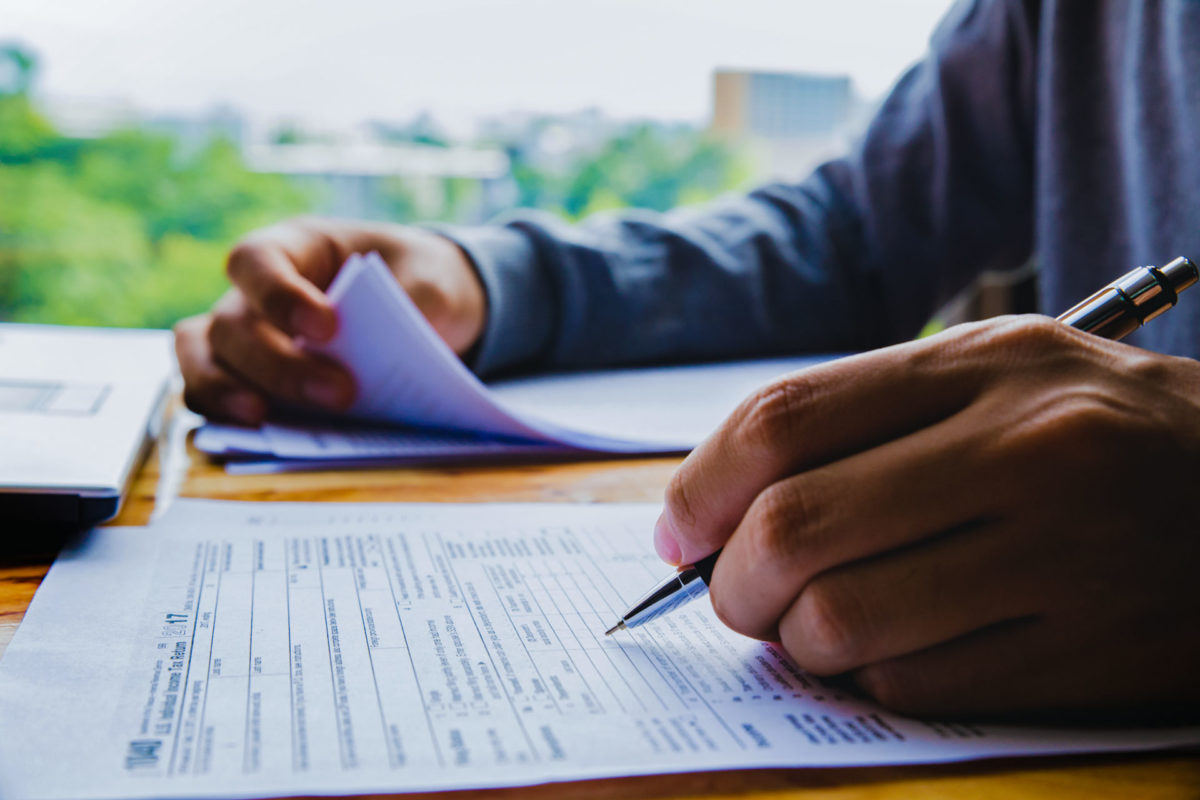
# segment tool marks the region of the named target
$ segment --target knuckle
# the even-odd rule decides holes
[[[282,223],[282,230],[286,232],[284,238],[290,240],[294,240],[294,244],[302,249],[309,249],[324,253],[328,260],[339,265],[347,259],[350,253],[343,248],[336,233],[338,225],[335,220],[315,214],[308,214],[289,219]]]
[[[187,408],[198,413],[204,414],[213,411],[211,393],[206,387],[199,385],[194,379],[185,383],[182,399]]]
[[[275,281],[265,288],[261,296],[261,304],[262,310],[266,317],[276,322],[285,322],[294,304],[294,295],[290,287],[283,283]]]
[[[737,593],[725,591],[723,586],[714,581],[714,586],[710,588],[710,598],[715,615],[729,629],[740,634],[753,637],[752,633],[742,619],[737,606]]]
[[[210,346],[215,354],[225,352],[231,347],[237,336],[241,322],[239,316],[229,312],[221,311],[214,313],[208,331],[208,337]]]
[[[324,231],[328,224],[326,219],[317,214],[310,213],[297,215],[287,219],[281,224],[311,233],[320,233]]]
[[[794,439],[796,416],[804,408],[810,405],[813,390],[807,378],[800,376],[794,376],[777,380],[759,389],[743,403],[741,421],[748,439],[757,445],[769,448],[781,447]]]
[[[1036,314],[1028,314],[1003,318],[997,323],[998,335],[1016,345],[1026,345],[1032,347],[1042,347],[1048,343],[1061,340],[1068,331],[1067,326],[1047,316]]]
[[[173,334],[177,337],[190,337],[203,321],[203,316],[194,316],[181,319],[175,323],[172,327]]]
[[[226,273],[231,282],[238,283],[244,276],[256,259],[259,245],[249,239],[245,239],[236,243],[231,249],[226,261]]]
[[[1076,390],[1060,401],[1058,410],[1047,421],[1047,425],[1064,443],[1081,444],[1107,438],[1119,433],[1125,426],[1125,415],[1100,395],[1084,390]]]
[[[847,591],[838,581],[818,578],[803,590],[797,602],[796,613],[797,624],[792,632],[801,641],[795,651],[804,659],[802,665],[818,674],[831,674],[844,671],[856,665],[864,638],[864,628],[861,607],[852,593]]]
[[[419,281],[406,288],[414,303],[430,323],[437,327],[451,316],[451,304],[443,288],[428,281]]]
[[[855,681],[861,690],[877,702],[892,711],[904,714],[920,714],[928,709],[928,699],[924,695],[921,686],[911,670],[903,670],[889,662],[880,662],[859,669],[854,676]]]
[[[1002,435],[1001,441],[1010,455],[1033,462],[1043,462],[1049,457],[1081,459],[1088,463],[1095,463],[1111,454],[1114,444],[1119,444],[1141,425],[1135,416],[1129,415],[1098,391],[1087,387],[1072,387],[1048,395],[1029,412],[1024,420]]]
[[[1123,371],[1145,384],[1155,387],[1167,386],[1178,381],[1179,377],[1178,367],[1182,364],[1195,364],[1191,360],[1173,356],[1165,356],[1161,354],[1142,351],[1135,351],[1126,355],[1122,366]]]
[[[749,573],[744,569],[728,572],[723,569],[726,564],[718,564],[709,586],[710,599],[715,615],[727,628],[746,637],[766,641],[779,641],[779,617],[775,603],[755,588],[763,582],[763,576],[755,564]]]
[[[690,530],[695,528],[698,518],[699,508],[695,501],[693,483],[683,469],[676,471],[669,480],[665,493],[665,504],[670,510],[672,519],[685,530]]]
[[[1044,357],[1052,350],[1058,350],[1054,343],[1068,340],[1072,334],[1068,327],[1049,317],[1036,314],[1003,316],[956,325],[947,331],[950,354],[957,360],[984,358],[988,363],[997,364],[997,354],[1002,354],[1003,362],[1017,364]]]
[[[990,345],[998,346],[1012,358],[1023,360],[1043,357],[1060,345],[1069,341],[1075,334],[1069,327],[1048,316],[1034,314],[1000,318],[983,328],[985,342]]]
[[[816,492],[810,486],[810,480],[801,483],[794,479],[786,483],[777,483],[764,490],[753,502],[746,518],[747,533],[754,557],[769,563],[774,562],[795,563],[807,550],[806,544],[815,539],[822,523],[823,514]]]
[[[193,360],[193,353],[198,345],[204,341],[211,319],[210,315],[199,315],[178,320],[172,328],[175,353],[182,369]]]

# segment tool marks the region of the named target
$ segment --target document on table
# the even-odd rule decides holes
[[[471,788],[690,770],[936,762],[1000,756],[1157,748],[1200,743],[1200,729],[1076,730],[944,723],[903,718],[799,671],[777,648],[726,631],[704,599],[642,628],[605,638],[601,631],[664,570],[647,545],[656,508],[650,506],[250,504],[182,500],[152,529],[102,529],[56,561],[0,665],[0,795],[9,800],[69,800],[73,798],[235,797]]]
[[[209,425],[197,435],[196,445],[210,454],[228,457],[267,456],[276,459],[385,459],[417,461],[492,455],[540,455],[566,452],[650,453],[687,451],[696,446],[752,391],[775,377],[830,359],[820,356],[549,375],[483,384],[440,339],[376,254],[351,256],[327,292],[339,313],[340,329],[332,343],[311,348],[342,362],[354,376],[360,392],[351,413],[359,425],[337,426],[323,423],[269,424],[256,431]]]
[[[686,450],[701,442],[746,396],[775,377],[828,360],[829,355],[736,362],[609,370],[524,377],[487,384],[487,390],[499,403],[533,417],[555,420],[563,428],[578,424],[603,425],[649,441],[653,434],[677,442],[666,451]],[[378,463],[401,464],[496,458],[544,458],[597,452],[553,441],[504,438],[466,431],[422,428],[369,422],[317,420],[269,421],[257,429],[208,423],[196,433],[195,444],[201,451],[231,460],[226,467],[232,472],[253,472]]]
[[[543,443],[491,438],[462,432],[327,422],[268,422],[255,429],[226,425],[206,424],[196,434],[194,444],[203,452],[226,459],[226,471],[232,474],[242,474],[296,471],[300,470],[460,462],[482,463],[490,460],[532,458],[544,459],[560,457],[576,451]]]

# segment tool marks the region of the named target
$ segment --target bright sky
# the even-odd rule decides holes
[[[596,105],[613,116],[700,120],[708,117],[710,73],[719,66],[849,73],[867,98],[882,94],[905,66],[923,53],[929,34],[951,0],[338,0],[4,0],[0,40],[15,40],[35,48],[43,61],[39,91],[56,99],[125,101],[147,111],[197,111],[222,102],[234,105],[261,122],[286,117],[332,126],[372,118],[406,120],[425,108],[455,125],[482,115],[514,110],[564,112]]]

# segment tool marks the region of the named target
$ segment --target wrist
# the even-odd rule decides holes
[[[364,223],[357,230],[357,237],[349,248],[351,252],[377,251],[389,265],[397,281],[410,296],[441,338],[460,356],[472,350],[481,338],[486,326],[488,311],[487,294],[468,254],[451,239],[426,229],[391,223]]]
[[[442,332],[445,339],[454,351],[464,358],[477,349],[486,328],[488,313],[488,303],[487,294],[482,280],[468,253],[453,240],[439,235],[433,237],[440,252],[434,262],[444,266],[442,272],[447,282],[448,310],[446,326]]]
[[[439,226],[432,229],[453,243],[467,257],[468,263],[484,294],[483,332],[464,359],[473,370],[482,375],[511,371],[545,358],[552,344],[556,306],[551,281],[540,264],[534,244],[526,234],[511,227],[483,226],[477,227]]]

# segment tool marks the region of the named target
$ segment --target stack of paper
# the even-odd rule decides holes
[[[287,469],[381,461],[405,463],[472,458],[565,455],[585,453],[636,454],[682,452],[692,449],[754,389],[778,376],[830,358],[826,356],[554,375],[482,384],[438,336],[375,253],[350,258],[328,291],[340,317],[339,333],[328,345],[312,348],[345,364],[358,383],[358,399],[350,413],[357,424],[334,423],[270,424],[254,430],[207,424],[196,436],[197,448],[214,455],[238,460],[242,471]]]

